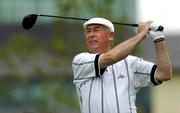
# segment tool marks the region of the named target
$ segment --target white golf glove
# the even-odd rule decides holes
[[[150,30],[153,31],[157,31],[160,26],[160,25],[157,24],[153,22],[153,23],[150,24]]]
[[[164,40],[165,39],[164,32],[162,31],[156,31],[156,30],[159,25],[151,24],[150,26],[151,30],[149,32],[150,37],[152,38],[154,42],[159,42]]]

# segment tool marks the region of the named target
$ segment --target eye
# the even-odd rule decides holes
[[[85,33],[86,32],[88,34],[92,31],[90,29],[86,29]]]
[[[97,31],[101,31],[98,29],[94,30]]]
[[[100,28],[96,28],[95,31],[95,32],[99,32],[100,30]]]

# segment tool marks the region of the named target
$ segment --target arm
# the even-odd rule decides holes
[[[170,58],[164,41],[160,41],[162,42],[155,42],[156,54],[157,64],[156,77],[155,75],[156,79],[156,80],[161,81],[165,81],[171,79],[172,74],[172,70]]]
[[[149,31],[149,26],[151,22],[149,21],[147,22],[143,22],[139,23],[138,30],[139,31],[138,34],[131,38],[119,44],[115,47],[109,51],[105,53],[102,54],[100,58],[100,68],[104,68],[117,62],[127,57],[140,42],[145,38]]]
[[[163,32],[158,31],[154,32],[155,31],[150,31],[150,35],[152,39],[153,38],[155,46],[156,52],[157,68],[155,77],[157,81],[165,81],[171,79],[172,73],[172,68],[170,59],[168,51],[165,44],[164,37],[165,39]]]

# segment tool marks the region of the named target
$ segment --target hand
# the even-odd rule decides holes
[[[151,25],[152,21],[147,21],[145,22],[139,22],[138,27],[138,31],[139,33],[142,32],[146,35],[149,33],[150,23]]]
[[[159,42],[164,40],[165,39],[164,34],[164,32],[162,31],[149,31],[150,38],[151,37],[154,41],[155,42]]]
[[[164,27],[153,22],[153,23],[150,24],[150,30],[153,31],[163,31],[164,29]]]

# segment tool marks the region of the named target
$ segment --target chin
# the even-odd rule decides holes
[[[90,53],[98,53],[98,52],[93,50],[89,50]]]
[[[92,49],[92,48],[88,50],[92,53],[100,53],[96,50],[98,49]]]
[[[98,47],[94,45],[95,46],[89,46],[88,48],[91,53],[97,53]]]

